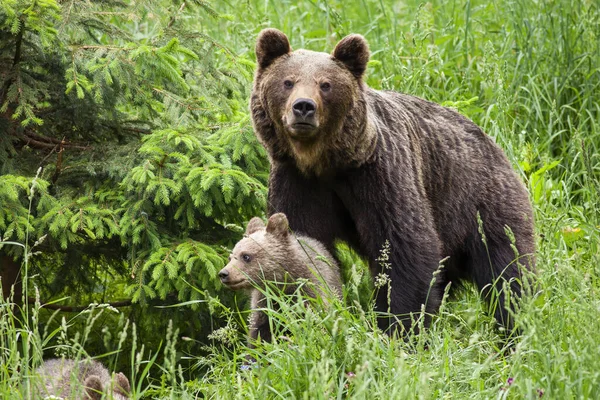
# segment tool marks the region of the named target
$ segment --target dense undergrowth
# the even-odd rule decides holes
[[[39,304],[23,307],[2,302],[0,316],[0,398],[33,398],[34,372],[44,355],[55,354],[84,357],[91,336],[110,344],[106,353],[94,354],[110,366],[122,369],[132,382],[133,398],[355,398],[359,399],[452,398],[553,399],[596,398],[600,392],[600,102],[600,5],[588,0],[483,2],[479,1],[394,2],[383,0],[341,1],[228,1],[212,2],[211,7],[223,17],[202,29],[226,47],[233,57],[221,62],[248,64],[252,61],[255,35],[264,27],[276,27],[288,34],[292,47],[328,51],[347,33],[362,33],[368,40],[372,54],[366,81],[372,87],[414,94],[459,110],[484,128],[505,151],[529,189],[535,212],[537,236],[537,284],[523,301],[515,318],[518,332],[507,336],[496,327],[472,286],[446,301],[430,328],[406,341],[387,337],[374,329],[374,314],[368,309],[372,290],[362,262],[342,246],[339,253],[344,262],[345,300],[328,306],[303,307],[304,302],[270,293],[271,300],[282,304],[279,312],[269,312],[278,339],[250,351],[245,345],[246,316],[243,303],[220,298],[207,286],[216,284],[207,274],[192,284],[180,281],[166,288],[185,291],[187,302],[168,310],[184,308],[193,303],[212,333],[207,336],[181,333],[185,325],[168,324],[162,345],[148,349],[139,337],[141,321],[130,321],[120,312],[101,305],[63,319],[63,313],[45,314],[41,325]],[[193,143],[186,156],[193,160],[193,152],[224,148],[234,133],[249,131],[246,107],[248,91],[240,91],[224,102],[235,109],[205,123],[225,125],[220,137],[211,136],[211,142]],[[149,272],[161,263],[169,247],[163,243],[156,252],[146,252]],[[3,245],[18,247],[33,260],[40,248],[27,240],[14,240]],[[165,145],[147,138],[143,147],[151,160],[162,146],[176,146],[173,141]],[[260,156],[250,135],[242,137],[253,142],[239,144],[236,151],[253,151],[251,160]],[[136,176],[132,173],[122,179],[138,197],[146,193],[134,185]],[[31,271],[27,255],[20,272],[26,279]],[[239,169],[220,154],[213,161]],[[25,297],[36,297],[34,285],[26,285]],[[25,183],[22,196],[27,197],[34,177]],[[261,202],[249,204],[244,215],[255,211]],[[205,249],[218,258],[226,249]],[[249,88],[250,76],[235,77]],[[245,365],[248,353],[258,360],[255,364]],[[261,186],[261,164],[253,164]],[[201,352],[187,352],[190,342]],[[42,183],[34,192],[46,190]],[[111,328],[102,328],[109,319]]]

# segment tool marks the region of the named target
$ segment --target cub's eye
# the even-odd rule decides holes
[[[320,84],[320,87],[322,91],[327,92],[331,90],[331,84],[328,82],[324,82]]]
[[[284,82],[284,86],[286,89],[290,89],[293,88],[294,84],[291,80],[285,80]]]
[[[249,263],[252,259],[252,257],[251,256],[247,254],[243,254],[242,257],[243,261],[247,263]]]

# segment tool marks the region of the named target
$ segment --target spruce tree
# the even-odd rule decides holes
[[[205,26],[222,23],[224,17],[202,0],[174,3],[166,0],[89,2],[80,0],[61,2],[53,0],[14,0],[0,4],[0,269],[4,283],[16,283],[16,270],[24,263],[25,249],[9,242],[26,244],[34,251],[28,261],[29,287],[40,287],[43,301],[69,296],[62,304],[86,304],[92,301],[130,301],[144,307],[151,301],[184,302],[201,298],[198,289],[214,292],[219,287],[217,275],[232,244],[240,237],[245,221],[264,212],[268,161],[253,135],[246,105],[253,65],[245,55],[234,54],[226,45],[213,39]],[[198,303],[191,302],[181,320],[190,320]]]

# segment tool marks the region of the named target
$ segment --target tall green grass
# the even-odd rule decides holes
[[[366,80],[372,88],[404,91],[457,109],[477,123],[502,146],[528,186],[535,209],[538,242],[536,291],[525,298],[515,319],[521,333],[506,340],[487,313],[474,288],[469,287],[455,299],[445,301],[431,328],[407,341],[387,337],[373,328],[374,315],[369,310],[369,289],[360,260],[343,250],[346,286],[345,301],[326,306],[305,307],[303,300],[269,292],[270,301],[280,304],[279,311],[269,311],[277,339],[250,351],[245,345],[244,332],[246,313],[221,306],[217,299],[208,299],[212,311],[231,323],[207,338],[185,338],[208,343],[205,355],[181,354],[176,327],[170,332],[162,349],[146,349],[138,342],[129,356],[131,371],[124,371],[132,382],[135,398],[365,398],[444,398],[552,399],[599,398],[600,389],[600,11],[597,0],[518,1],[420,1],[359,0],[353,1],[225,0],[216,3],[220,12],[231,14],[230,23],[205,28],[243,58],[253,59],[254,36],[264,27],[277,27],[289,35],[293,47],[329,51],[347,33],[361,33],[368,39],[372,53]],[[63,348],[72,358],[85,356],[86,332],[70,332],[68,319],[58,331],[40,332],[36,324],[38,306],[26,311],[3,301],[0,316],[0,398],[29,398],[35,369],[53,338],[64,336]],[[196,379],[185,383],[180,365],[182,360],[193,362]],[[166,356],[158,377],[147,374],[159,350]],[[92,330],[96,313],[108,311],[96,310],[83,316]],[[123,332],[136,339],[134,326],[124,324]],[[258,360],[255,364],[245,364],[248,353]]]
[[[600,11],[598,2],[571,0],[548,2],[512,1],[503,2],[443,1],[251,1],[242,3],[230,2],[232,15],[244,5],[244,22],[234,23],[234,29],[252,36],[264,27],[277,27],[289,35],[292,47],[331,52],[336,42],[348,33],[361,33],[368,39],[372,53],[366,80],[371,87],[411,93],[459,110],[484,128],[504,149],[529,188],[535,208],[538,243],[537,266],[539,289],[525,300],[516,318],[521,334],[506,341],[499,334],[472,287],[456,299],[445,302],[431,329],[407,343],[383,337],[372,330],[369,316],[342,304],[318,318],[296,315],[283,308],[275,319],[291,332],[275,344],[264,344],[256,369],[241,370],[233,353],[215,351],[210,372],[199,382],[207,397],[272,398],[495,398],[597,398],[600,393],[600,359],[599,236],[600,184]],[[231,40],[234,46],[251,54],[252,43]]]

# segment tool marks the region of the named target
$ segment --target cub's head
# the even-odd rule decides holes
[[[236,244],[229,258],[229,262],[218,274],[222,283],[233,290],[249,288],[264,281],[272,281],[283,282],[286,278],[286,271],[282,265],[289,253],[289,225],[286,216],[281,213],[271,215],[266,226],[259,217],[253,218],[248,224],[244,238]]]
[[[286,35],[275,29],[265,29],[259,34],[256,45],[256,54],[258,63],[253,96],[253,114],[255,125],[260,136],[260,118],[266,118],[275,128],[277,134],[290,149],[302,169],[310,169],[311,165],[317,163],[325,147],[330,149],[336,146],[335,141],[343,127],[349,123],[355,125],[363,125],[364,112],[357,104],[361,98],[362,80],[369,58],[369,50],[365,39],[359,35],[350,35],[341,40],[331,54],[302,50],[292,51]],[[268,149],[276,152],[282,149]],[[270,139],[263,137],[263,142]]]
[[[93,374],[86,377],[84,382],[84,386],[86,389],[87,398],[95,400],[99,400],[103,398],[103,393],[107,394],[112,390],[112,398],[116,400],[129,400],[130,384],[124,373],[118,373],[113,375],[112,382],[102,382],[102,376]],[[106,396],[107,398],[111,396]]]

